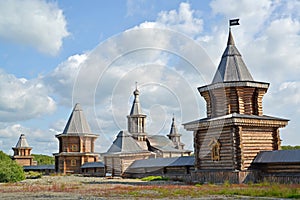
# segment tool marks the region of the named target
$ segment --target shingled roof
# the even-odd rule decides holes
[[[261,151],[256,157],[253,162],[253,163],[258,164],[277,163],[300,163],[300,150],[277,150],[275,151]]]
[[[241,55],[235,45],[231,31],[230,29],[227,44],[227,46],[222,56],[220,63],[213,79],[212,84],[217,83],[223,82],[238,81],[254,81],[243,60]]]
[[[92,134],[90,127],[88,123],[81,107],[79,103],[77,103],[74,107],[74,108],[71,114],[63,132],[63,134],[75,134],[79,135],[84,134]]]
[[[145,152],[136,142],[132,137],[132,136],[129,132],[125,131],[120,131],[110,148],[109,148],[107,152],[108,154],[115,153],[132,153]]]
[[[16,148],[30,148],[30,147],[28,143],[24,134],[21,134],[17,143],[15,147]]]
[[[128,169],[128,171],[132,169],[142,168],[161,167],[168,167],[187,166],[194,166],[195,158],[194,156],[184,156],[180,157],[162,158],[152,158],[140,160],[137,160],[132,163]]]

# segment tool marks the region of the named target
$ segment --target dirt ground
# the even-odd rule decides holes
[[[16,183],[0,183],[0,199],[15,200],[31,200],[66,199],[66,200],[73,199],[118,199],[258,199],[251,197],[213,195],[194,198],[190,197],[188,193],[177,196],[166,197],[158,193],[156,189],[158,188],[174,190],[183,187],[187,190],[191,187],[181,182],[161,181],[146,182],[138,179],[109,179],[97,177],[64,176],[45,176],[39,179],[29,179]],[[136,196],[136,191],[139,191],[138,196]],[[275,199],[273,198],[261,198],[264,199]],[[141,197],[141,191],[143,195]]]

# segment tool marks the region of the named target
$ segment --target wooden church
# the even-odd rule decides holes
[[[205,182],[222,182],[226,180],[233,182],[243,182],[249,171],[251,164],[259,152],[264,151],[280,150],[280,140],[279,128],[287,126],[288,120],[264,115],[262,103],[264,94],[268,91],[269,83],[255,81],[246,66],[239,51],[236,46],[230,29],[227,44],[227,45],[211,84],[203,86],[198,88],[199,93],[206,100],[207,117],[184,124],[186,130],[194,132],[195,167],[195,176],[198,181]]]

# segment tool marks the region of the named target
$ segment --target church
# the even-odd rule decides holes
[[[98,135],[92,133],[83,111],[79,103],[74,106],[73,110],[65,127],[63,133],[56,135],[56,137],[59,141],[59,153],[54,153],[55,159],[55,169],[57,173],[68,174],[68,173],[75,174],[81,173],[83,169],[87,170],[88,166],[92,167],[96,170],[100,167],[105,167],[105,172],[114,176],[121,176],[132,163],[137,160],[152,158],[164,158],[185,156],[189,156],[192,151],[184,149],[184,144],[180,141],[181,134],[178,133],[174,117],[173,117],[170,131],[167,137],[163,135],[151,135],[146,132],[146,119],[147,115],[143,114],[139,98],[140,93],[137,88],[133,91],[134,99],[130,113],[127,117],[128,123],[128,130],[121,130],[117,135],[107,152],[101,154],[101,159],[103,159],[103,163],[99,162],[98,163],[99,155],[94,152],[94,143],[98,136]]]
[[[178,133],[174,118],[173,116],[170,132],[167,136],[161,135],[151,135],[146,132],[146,115],[142,113],[142,110],[139,98],[140,92],[137,87],[134,92],[134,99],[130,113],[127,117],[128,123],[128,131],[120,131],[113,143],[106,153],[102,154],[106,165],[106,171],[111,174],[115,176],[119,176],[123,174],[126,170],[135,160],[139,160],[151,158],[164,158],[185,156],[189,156],[192,152],[189,150],[185,150],[184,145],[180,140],[181,134]]]
[[[112,144],[106,152],[99,155],[94,150],[94,144],[98,136],[92,133],[81,106],[76,104],[62,133],[55,136],[59,143],[58,153],[54,153],[56,173],[67,174],[84,174],[102,176],[108,174],[112,176],[131,177],[141,177],[151,175],[159,175],[181,179],[187,182],[214,183],[223,183],[227,181],[234,183],[257,182],[266,180],[271,182],[288,183],[300,183],[300,150],[281,150],[280,128],[284,128],[289,120],[263,114],[263,98],[269,87],[269,83],[257,81],[253,78],[237,48],[230,27],[226,47],[211,83],[197,88],[200,94],[206,101],[206,117],[182,124],[185,129],[193,132],[194,140],[194,155],[190,157],[191,151],[185,149],[175,123],[175,117],[172,118],[169,134],[157,135],[146,133],[146,116],[143,112],[139,97],[140,93],[137,86],[133,92],[134,98],[131,109],[127,118],[127,130],[120,130]],[[30,153],[31,149],[26,140],[25,136],[21,135],[17,144],[13,149],[14,153],[13,159],[25,166],[33,163]]]

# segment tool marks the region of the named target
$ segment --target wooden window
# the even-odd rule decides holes
[[[72,144],[71,147],[71,151],[74,151],[72,152],[77,151],[77,145],[76,144]]]
[[[77,160],[73,159],[71,161],[71,166],[76,166],[76,161]]]
[[[211,146],[211,159],[214,161],[219,161],[220,159],[220,146],[221,146],[219,142],[219,141],[214,138],[210,143],[209,146]]]
[[[215,144],[212,148],[212,160],[215,161],[219,161],[220,159],[220,149],[219,145]]]

